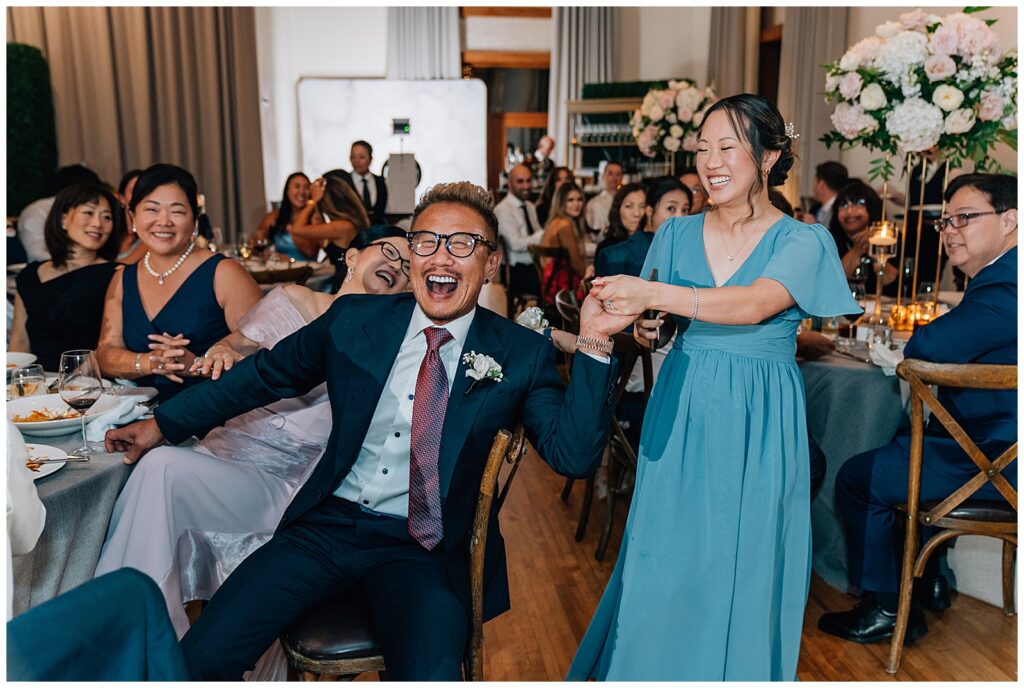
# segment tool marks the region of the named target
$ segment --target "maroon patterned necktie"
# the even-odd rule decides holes
[[[442,345],[454,338],[445,328],[428,327],[424,331],[427,341],[427,351],[420,366],[415,391],[411,432],[408,514],[408,530],[411,536],[427,550],[431,550],[441,541],[443,534],[438,463],[441,436],[449,393],[448,376],[438,351]]]

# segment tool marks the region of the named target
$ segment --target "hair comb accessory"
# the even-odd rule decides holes
[[[800,137],[800,134],[795,133],[795,128],[794,123],[790,122],[785,125],[785,135],[789,138],[794,140]]]

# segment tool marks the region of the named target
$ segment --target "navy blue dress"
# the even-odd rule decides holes
[[[217,266],[226,256],[215,255],[196,268],[159,312],[153,320],[149,319],[142,304],[138,287],[138,264],[126,266],[123,272],[122,324],[123,338],[126,348],[135,352],[149,352],[149,334],[181,335],[190,340],[188,350],[200,355],[218,341],[230,333],[222,308],[217,301],[214,286],[214,278]],[[157,388],[159,401],[166,401],[182,390],[206,379],[185,377],[183,383],[176,383],[161,375],[150,375],[135,380],[141,386],[151,386]]]

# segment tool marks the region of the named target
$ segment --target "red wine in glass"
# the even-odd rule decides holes
[[[62,400],[80,414],[83,442],[83,446],[71,454],[85,458],[91,458],[91,452],[86,436],[86,412],[96,403],[103,391],[103,387],[98,365],[93,350],[74,350],[62,353],[59,366],[59,394]]]

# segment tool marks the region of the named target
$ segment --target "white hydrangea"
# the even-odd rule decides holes
[[[924,34],[913,31],[901,31],[882,43],[872,63],[873,67],[879,70],[892,81],[901,81],[904,76],[918,67],[923,65],[928,56],[927,46],[928,38]]]
[[[919,152],[927,150],[935,146],[944,130],[945,121],[942,110],[936,106],[920,98],[914,97],[897,104],[886,116],[886,127],[889,133],[897,139],[900,149],[905,152]]]
[[[888,21],[876,27],[876,35],[884,39],[888,39],[893,37],[903,30],[904,30],[904,26],[900,22],[894,21]]]

